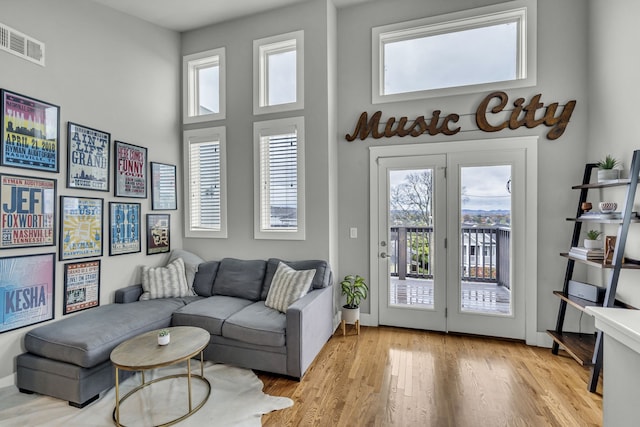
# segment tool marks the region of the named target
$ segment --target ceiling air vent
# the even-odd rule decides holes
[[[0,23],[0,49],[45,67],[45,44],[18,31],[4,24]]]

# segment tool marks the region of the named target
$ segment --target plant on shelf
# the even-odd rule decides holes
[[[611,180],[615,180],[619,179],[619,170],[614,168],[619,165],[619,161],[615,158],[608,154],[607,154],[604,159],[597,162],[596,165],[598,168],[598,182],[601,182]]]
[[[369,290],[364,278],[358,275],[346,275],[341,283],[342,295],[346,295],[346,303],[342,308],[342,318],[348,323],[354,323],[357,319],[359,322],[359,306],[361,301],[367,298]]]
[[[587,249],[596,249],[600,248],[601,244],[602,243],[598,240],[602,233],[603,232],[596,230],[590,230],[586,233],[586,237],[584,240],[584,247]]]

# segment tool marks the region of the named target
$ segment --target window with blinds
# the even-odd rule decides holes
[[[185,160],[187,164],[185,168],[188,172],[186,194],[189,194],[186,237],[226,237],[224,167],[224,128],[214,128],[189,131],[185,131]]]
[[[256,238],[304,239],[304,231],[303,158],[303,123],[302,118],[294,118],[255,123],[254,128],[256,135],[256,158],[258,162],[256,169],[258,178],[256,184]]]

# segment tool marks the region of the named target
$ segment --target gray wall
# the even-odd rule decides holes
[[[185,55],[226,46],[227,72],[227,119],[205,124],[209,126],[226,126],[227,143],[228,211],[228,239],[185,239],[185,247],[206,259],[220,259],[224,257],[234,257],[248,259],[265,259],[273,256],[288,259],[303,259],[307,258],[328,259],[333,265],[337,265],[336,253],[331,250],[335,224],[335,177],[335,147],[335,79],[335,7],[328,0],[315,0],[301,4],[255,15],[245,18],[184,33],[182,39],[182,53]],[[306,218],[306,239],[302,241],[257,240],[253,239],[253,193],[253,122],[294,116],[305,116]],[[254,116],[252,100],[253,77],[253,40],[294,31],[304,29],[305,59],[305,110]],[[201,124],[184,126],[189,129],[205,126]]]
[[[597,161],[608,153],[623,161],[625,169],[630,167],[632,152],[640,148],[640,124],[638,120],[638,91],[636,82],[640,73],[640,58],[637,54],[637,42],[640,38],[640,30],[637,24],[637,19],[640,14],[640,3],[633,0],[614,0],[606,2],[591,0],[589,4],[589,88],[588,152],[590,161]],[[640,271],[622,270],[617,296],[635,307],[640,307]],[[640,260],[640,242],[637,225],[631,225],[625,256]],[[602,199],[616,201],[620,207],[625,195],[625,189],[602,190]],[[590,279],[606,283],[608,272],[590,271]],[[616,230],[615,226],[604,227],[606,234],[615,234]],[[633,210],[638,210],[639,200],[637,197]]]
[[[114,201],[112,184],[110,193],[66,189],[66,124],[71,121],[111,133],[113,139],[147,147],[149,160],[175,164],[180,155],[179,97],[180,50],[178,33],[163,29],[84,0],[2,0],[0,22],[46,43],[46,68],[41,67],[5,52],[0,52],[0,87],[61,106],[61,126],[60,173],[54,174],[0,166],[0,172],[57,179],[58,194],[103,198],[105,210],[104,227],[108,226],[108,201]],[[166,255],[145,256],[146,248],[143,242],[141,253],[110,257],[106,245],[102,258],[101,304],[112,303],[115,289],[139,282],[138,265],[164,264]],[[0,379],[14,372],[15,356],[23,351],[23,336],[29,327],[0,334]],[[55,319],[63,318],[63,262],[56,262]],[[182,247],[182,220],[180,211],[171,211],[172,225],[172,247]],[[55,252],[57,247],[3,250],[0,257]],[[120,199],[141,202],[143,215],[150,211],[150,199]]]
[[[537,83],[535,87],[506,90],[512,103],[518,96],[527,99],[540,92],[545,104],[576,99],[577,105],[566,131],[560,139],[553,141],[546,139],[547,128],[508,130],[492,134],[470,131],[447,137],[441,135],[346,142],[344,135],[351,132],[361,112],[383,111],[383,118],[406,116],[430,115],[433,110],[440,109],[444,113],[473,113],[486,93],[373,105],[371,101],[371,27],[447,13],[497,3],[491,0],[426,2],[419,0],[375,2],[338,10],[338,31],[339,119],[338,123],[339,217],[340,276],[349,273],[369,275],[369,212],[368,147],[378,145],[438,143],[512,136],[539,135],[538,152],[538,331],[554,327],[558,301],[551,291],[562,287],[564,264],[558,253],[567,249],[571,234],[571,225],[562,220],[574,212],[578,195],[571,193],[570,187],[580,179],[586,158],[587,80],[587,4],[580,0],[561,1],[543,0],[538,1],[538,22]],[[358,239],[349,239],[349,227],[358,227]],[[574,320],[570,315],[568,319],[570,326],[578,327]],[[368,300],[362,310],[369,313]]]

